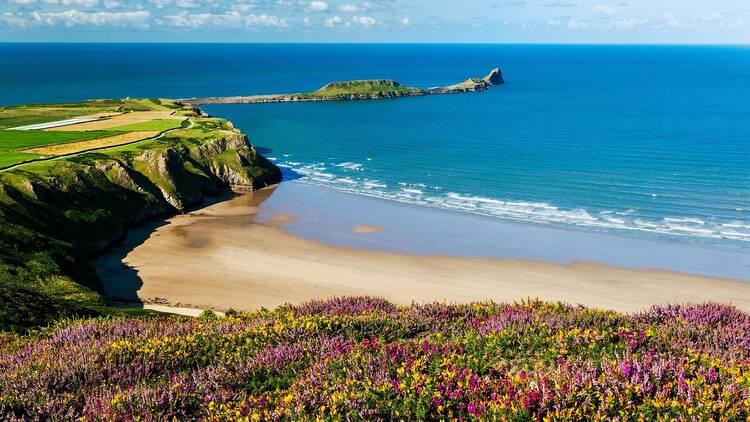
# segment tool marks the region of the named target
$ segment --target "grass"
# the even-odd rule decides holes
[[[4,150],[0,147],[0,168],[4,168],[27,161],[37,159],[43,157],[43,155],[26,153],[21,153],[12,151],[8,151]]]
[[[107,131],[118,131],[122,132],[135,131],[158,131],[160,132],[179,127],[181,126],[182,122],[181,120],[169,119],[157,119],[145,122],[128,124],[111,128],[103,129]]]
[[[301,94],[302,97],[320,97],[327,98],[353,95],[358,96],[372,96],[396,94],[403,94],[416,92],[420,89],[404,86],[394,81],[386,80],[363,80],[361,81],[337,82],[331,83],[320,89],[309,93]]]
[[[0,167],[4,167],[41,157],[41,155],[37,154],[25,153],[20,150],[55,144],[66,143],[112,136],[114,132],[95,131],[97,132],[73,132],[51,131],[30,131],[0,130]]]

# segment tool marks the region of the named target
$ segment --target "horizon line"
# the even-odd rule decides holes
[[[527,45],[550,46],[744,46],[750,46],[750,42],[738,42],[724,43],[720,42],[688,43],[662,42],[638,42],[634,43],[620,42],[541,42],[435,42],[429,41],[423,42],[401,41],[369,41],[359,42],[321,41],[315,42],[293,41],[168,41],[46,41],[6,41],[0,40],[0,44],[103,44],[183,44],[187,45],[194,44],[246,44],[269,45]]]

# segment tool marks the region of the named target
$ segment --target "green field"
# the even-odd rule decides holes
[[[42,155],[19,152],[21,150],[42,146],[63,143],[94,139],[104,137],[113,136],[117,132],[101,131],[83,132],[61,131],[30,131],[0,130],[0,168],[41,157]]]
[[[146,122],[129,124],[115,127],[103,130],[110,131],[124,132],[137,131],[163,131],[179,127],[181,126],[182,122],[181,120],[167,119],[157,119]]]
[[[116,100],[92,100],[79,103],[49,104],[42,104],[0,107],[0,129],[57,121],[101,112],[169,110],[181,108],[171,100],[153,99],[118,99]]]
[[[42,155],[34,154],[20,153],[12,151],[4,151],[0,146],[0,168],[10,167],[9,166],[27,161],[36,159],[42,157]]]

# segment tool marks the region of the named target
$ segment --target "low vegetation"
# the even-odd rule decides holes
[[[323,98],[327,99],[344,98],[372,98],[400,96],[419,93],[423,90],[405,86],[393,80],[361,80],[359,81],[333,82],[315,91],[299,95],[300,98]]]
[[[172,317],[71,320],[22,336],[0,336],[0,416],[8,419],[153,420],[506,420],[525,421],[548,420],[650,420],[745,421],[750,415],[750,315],[726,305],[661,306],[633,315],[537,301],[512,304],[477,303],[465,305],[428,304],[398,307],[378,298],[342,298],[249,313],[230,312],[221,319],[209,312],[200,318]]]

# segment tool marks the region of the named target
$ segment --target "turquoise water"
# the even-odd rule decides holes
[[[472,57],[493,57],[485,64],[461,65],[458,72],[448,62],[437,72],[426,58],[424,68],[402,78],[421,87],[449,83],[471,75],[480,75],[493,64],[504,66],[507,84],[479,94],[413,98],[374,102],[210,106],[209,112],[230,118],[279,164],[304,177],[303,181],[353,193],[509,219],[724,246],[750,250],[750,48],[666,47],[487,47],[472,49]],[[389,75],[374,71],[373,78]]]
[[[493,66],[502,66],[507,83],[484,93],[362,102],[247,105],[217,105],[205,107],[210,113],[228,118],[250,135],[252,142],[300,181],[368,196],[513,220],[750,251],[750,48],[691,46],[328,45],[15,45],[0,45],[0,104],[72,100],[112,96],[184,97],[308,91],[335,79],[392,78],[408,84],[426,87],[458,82],[470,76],[482,76]]]

